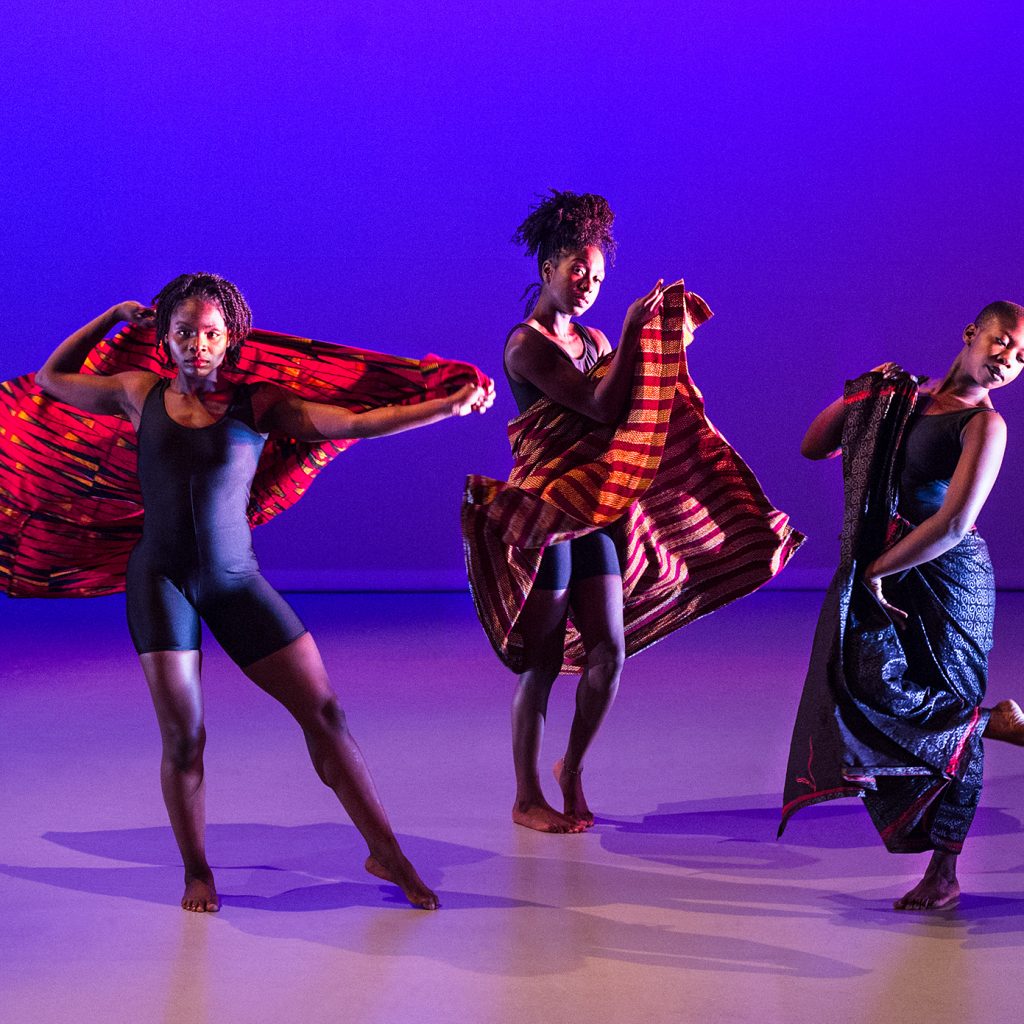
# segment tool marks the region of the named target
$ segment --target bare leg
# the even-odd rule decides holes
[[[555,766],[555,775],[563,792],[565,816],[587,828],[593,825],[594,817],[585,799],[582,784],[582,764],[585,754],[601,725],[616,696],[625,656],[623,628],[623,597],[621,577],[617,574],[589,577],[574,583],[570,594],[573,621],[580,633],[586,653],[586,665],[577,689],[575,714],[565,755]]]
[[[512,735],[513,757],[516,780],[516,796],[512,814],[514,823],[537,831],[559,833],[578,831],[579,827],[555,810],[545,799],[539,779],[538,762],[550,691],[561,669],[568,604],[568,590],[533,590],[520,618],[520,627],[526,643],[526,669],[520,674],[512,705]]]
[[[902,897],[894,902],[894,908],[898,910],[936,910],[952,907],[961,895],[956,873],[957,854],[935,849],[922,879],[917,885]]]
[[[364,867],[371,873],[400,887],[411,904],[424,909],[437,909],[437,895],[427,887],[402,852],[388,820],[358,746],[348,730],[345,715],[333,691],[313,637],[306,633],[281,650],[245,667],[244,672],[261,688],[285,706],[302,728],[314,767],[322,781],[333,790],[367,843],[370,855]]]
[[[1024,713],[1016,702],[1012,700],[1006,700],[1000,702],[991,709],[989,720],[983,733],[985,738],[998,740],[1020,746],[1024,746]]]
[[[161,788],[173,831],[183,860],[185,872],[185,890],[181,904],[184,909],[195,912],[214,912],[220,909],[212,872],[206,858],[205,847],[205,800],[203,758],[205,739],[202,697],[200,684],[201,656],[200,651],[164,651],[141,654],[140,659],[152,696],[162,737]]]

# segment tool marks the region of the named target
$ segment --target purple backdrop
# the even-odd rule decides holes
[[[475,361],[500,378],[502,338],[521,313],[518,297],[534,270],[507,241],[534,196],[550,186],[604,192],[618,213],[619,259],[589,320],[615,336],[626,305],[658,276],[685,278],[717,311],[690,354],[712,418],[748,459],[772,497],[812,539],[786,574],[790,583],[818,585],[829,575],[838,527],[838,470],[801,461],[796,448],[807,421],[851,375],[891,357],[920,372],[941,373],[957,349],[960,329],[983,303],[1002,296],[1024,302],[1021,42],[1019,7],[1009,3],[694,4],[685,2],[520,4],[480,10],[476,3],[339,5],[320,0],[273,5],[180,3],[111,5],[94,2],[4,13],[5,191],[0,378],[34,369],[62,336],[117,300],[147,297],[182,270],[210,269],[235,279],[247,293],[260,326],[411,355],[434,351]],[[274,579],[292,585],[460,585],[462,575],[457,509],[466,471],[504,475],[509,463],[503,423],[513,406],[505,390],[491,415],[359,446],[340,458],[296,509],[258,534],[261,559]],[[1016,497],[1024,485],[1018,428],[1024,385],[999,403],[1011,425],[1011,453],[983,520],[1002,584],[1024,585]]]

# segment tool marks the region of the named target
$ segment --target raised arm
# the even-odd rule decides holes
[[[126,321],[136,323],[148,322],[153,316],[152,310],[136,302],[129,301],[114,306],[66,338],[54,351],[35,375],[36,383],[50,396],[90,413],[137,417],[140,396],[146,390],[141,379],[153,376],[140,372],[129,372],[105,376],[81,373],[82,364],[90,350],[117,324]]]
[[[663,299],[663,282],[659,281],[651,291],[630,305],[625,318],[620,342],[607,373],[597,382],[582,374],[556,352],[553,346],[535,331],[525,328],[518,329],[510,338],[506,353],[506,363],[512,374],[532,384],[554,402],[602,423],[615,423],[624,414],[632,383],[634,366],[642,327],[661,311]],[[601,356],[613,350],[601,332],[594,331],[599,339]]]
[[[905,617],[903,613],[887,604],[881,594],[881,579],[927,562],[956,546],[973,526],[996,480],[1005,450],[1006,438],[1005,420],[993,411],[975,415],[964,429],[962,451],[941,508],[898,542],[871,562],[864,572],[865,582],[884,606],[899,617]]]
[[[486,388],[475,384],[467,384],[449,396],[412,405],[388,406],[357,413],[329,404],[303,400],[277,387],[263,386],[256,397],[255,408],[259,429],[310,442],[339,439],[368,438],[389,435],[438,422],[449,417],[461,417],[475,411],[483,414],[494,401],[494,382],[489,382]]]
[[[800,452],[806,458],[813,460],[832,458],[840,453],[845,416],[845,403],[841,396],[819,413],[809,426],[801,443]]]
[[[845,402],[841,396],[820,412],[809,426],[801,443],[800,453],[807,459],[818,460],[833,458],[840,454],[843,430],[845,423]],[[897,364],[889,361],[873,368],[872,373],[882,373],[886,378],[898,369]]]

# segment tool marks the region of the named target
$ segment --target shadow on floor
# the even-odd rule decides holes
[[[931,915],[893,913],[890,889],[863,891],[863,879],[885,877],[893,868],[860,806],[816,807],[798,844],[770,839],[778,812],[759,797],[667,804],[635,821],[604,819],[590,836],[550,837],[518,832],[520,854],[511,855],[414,836],[401,837],[403,847],[427,880],[439,887],[444,909],[438,915],[409,910],[399,891],[362,873],[365,846],[352,825],[325,823],[288,827],[255,823],[210,825],[207,833],[225,909],[210,926],[225,924],[247,934],[270,939],[297,939],[355,952],[428,958],[482,974],[529,976],[573,971],[593,958],[689,970],[839,979],[868,973],[853,962],[780,944],[779,935],[800,935],[800,922],[917,933],[983,947],[1018,944],[1024,928],[1024,894],[965,896],[957,910]],[[79,892],[174,906],[181,886],[181,867],[169,827],[83,832],[48,832],[44,838],[65,848],[122,863],[115,867],[0,867],[6,876]],[[1020,832],[1020,822],[1000,810],[978,814],[983,836]],[[622,863],[585,861],[594,840]],[[743,937],[715,933],[733,930],[741,920]],[[457,877],[458,889],[443,884],[449,874]],[[841,894],[860,880],[858,895]]]
[[[403,846],[431,882],[447,871],[459,872],[459,892],[440,886],[443,910],[435,915],[408,909],[396,888],[368,880],[360,871],[364,850],[355,828],[335,823],[292,827],[251,824],[209,826],[210,847],[218,851],[216,872],[225,908],[208,922],[267,939],[296,939],[366,954],[424,957],[479,973],[521,977],[572,972],[593,958],[689,970],[819,978],[846,978],[866,973],[862,968],[830,956],[794,949],[774,941],[773,924],[783,917],[811,915],[826,893],[776,883],[772,888],[558,857],[512,856],[415,837],[402,837]],[[74,833],[47,833],[45,838],[71,850],[146,866],[86,867],[0,867],[7,877],[83,893],[174,906],[181,886],[181,871],[169,827]],[[709,908],[715,921],[723,914],[748,919],[743,938],[706,931]],[[576,844],[575,854],[586,851],[587,836],[555,839]],[[554,839],[525,834],[526,847]]]

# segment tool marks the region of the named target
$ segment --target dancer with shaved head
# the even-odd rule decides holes
[[[992,404],[992,393],[1014,381],[1024,367],[1024,307],[1004,300],[986,305],[963,331],[961,348],[945,378],[930,386],[890,362],[846,384],[845,393],[812,421],[800,450],[810,460],[843,455],[845,512],[840,565],[822,609],[793,738],[785,789],[782,829],[796,809],[835,797],[860,795],[890,852],[932,854],[921,881],[893,904],[898,910],[934,910],[954,905],[960,894],[956,865],[978,803],[982,785],[983,737],[1024,745],[1024,715],[1013,700],[984,709],[988,653],[992,645],[994,585],[988,550],[974,525],[996,480],[1006,446],[1006,425]]]

